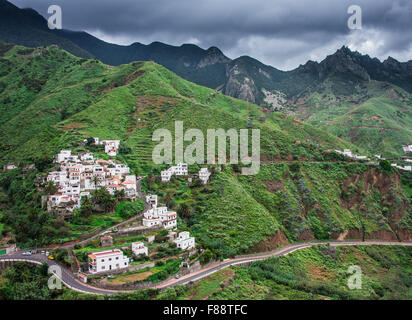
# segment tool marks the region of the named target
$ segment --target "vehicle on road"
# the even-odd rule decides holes
[[[31,255],[33,254],[29,251],[26,251],[21,254],[26,256],[27,255]]]
[[[53,260],[55,259],[54,256],[50,255],[49,254],[48,259]]]
[[[175,275],[175,278],[178,279],[180,278],[180,275],[176,274],[178,275]]]

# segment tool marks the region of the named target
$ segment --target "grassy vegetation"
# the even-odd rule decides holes
[[[365,149],[374,154],[382,154],[386,157],[396,157],[403,154],[402,145],[412,141],[412,132],[410,124],[412,123],[412,110],[410,106],[412,102],[412,96],[402,89],[392,85],[373,81],[369,83],[355,86],[352,92],[345,95],[334,94],[328,82],[321,88],[307,97],[302,105],[296,110],[299,116],[309,123],[339,137]]]

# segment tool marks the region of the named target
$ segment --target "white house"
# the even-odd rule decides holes
[[[152,208],[156,208],[158,203],[158,199],[157,195],[150,195],[150,194],[146,196],[146,202],[151,205]]]
[[[161,219],[163,226],[166,229],[172,229],[177,227],[177,216],[176,212],[170,211],[165,212],[167,213],[159,214],[159,218]]]
[[[185,163],[179,163],[175,166],[173,166],[166,170],[162,171],[161,170],[161,174],[162,182],[166,182],[170,181],[172,175],[180,176],[187,175],[188,175],[188,165]]]
[[[71,155],[71,150],[61,150],[59,154],[57,154],[55,158],[55,162],[60,163],[68,160]]]
[[[93,273],[105,271],[116,270],[127,268],[129,264],[129,258],[123,254],[122,250],[116,249],[111,250],[98,252],[89,255],[89,272]]]
[[[177,225],[177,216],[176,212],[167,210],[167,207],[153,207],[144,213],[143,226],[149,227],[157,225],[161,225],[166,229],[171,229],[176,227]]]
[[[343,151],[337,150],[335,150],[335,152],[343,155],[349,158],[355,159],[358,160],[364,160],[368,159],[367,156],[362,156],[351,153],[353,152],[349,149],[344,149]]]
[[[148,254],[148,248],[144,246],[144,243],[142,242],[134,242],[136,243],[132,243],[132,250],[134,254],[138,256],[138,255],[142,255],[142,254],[147,256]]]
[[[103,144],[105,148],[105,153],[106,153],[111,156],[115,156],[117,155],[117,151],[119,147],[120,143],[120,140],[104,140],[100,143]]]
[[[159,225],[163,222],[159,219],[161,218],[144,218],[142,221],[142,225],[146,227],[152,227],[158,225]]]
[[[180,247],[182,250],[191,249],[195,247],[195,239],[194,237],[190,237],[190,233],[187,231],[183,231],[185,232],[180,232],[176,240],[174,240],[174,241],[179,249]]]
[[[93,154],[89,153],[83,153],[85,154],[81,154],[80,157],[81,160],[86,162],[93,161],[94,159],[94,158]]]
[[[406,145],[402,146],[404,152],[407,153],[412,153],[412,144],[410,145]]]
[[[178,163],[177,166],[171,167],[172,170],[174,174],[178,176],[183,175],[187,175],[188,173],[188,165],[185,163]]]
[[[17,167],[16,165],[12,163],[9,163],[5,165],[4,168],[5,171],[12,170],[16,169]]]
[[[56,211],[58,209],[62,214],[64,210],[71,211],[75,208],[80,206],[80,201],[82,194],[100,187],[105,187],[112,195],[117,190],[124,190],[126,197],[133,201],[135,200],[137,194],[136,177],[133,175],[129,175],[130,169],[125,165],[111,160],[95,159],[92,153],[84,153],[79,155],[73,155],[70,150],[62,150],[59,154],[55,156],[55,161],[59,161],[60,171],[54,171],[49,173],[47,177],[47,181],[53,181],[58,187],[58,194],[62,194],[69,197],[69,201],[64,202],[58,201],[48,201],[48,211]],[[95,177],[99,180],[95,182]],[[59,208],[53,208],[54,206]]]
[[[202,184],[206,184],[211,174],[208,170],[208,168],[201,168],[199,172],[199,179],[204,183]]]

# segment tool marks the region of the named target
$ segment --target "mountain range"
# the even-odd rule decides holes
[[[73,54],[83,58],[95,58],[106,64],[115,66],[136,61],[153,61],[167,68],[188,81],[217,90],[221,93],[259,105],[270,110],[281,111],[308,122],[367,150],[371,153],[381,153],[389,157],[402,155],[402,144],[412,143],[412,95],[412,61],[402,63],[390,57],[384,61],[354,52],[345,46],[320,62],[310,61],[291,71],[281,71],[248,56],[231,59],[226,56],[216,46],[205,50],[193,44],[184,44],[180,46],[173,46],[158,42],[147,45],[136,43],[126,46],[107,43],[85,32],[78,32],[66,30],[50,30],[44,17],[31,9],[20,9],[5,0],[0,0],[0,39],[7,42],[33,47],[55,44]]]

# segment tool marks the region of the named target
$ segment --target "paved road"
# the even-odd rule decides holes
[[[112,294],[117,292],[115,291],[105,290],[87,285],[77,280],[75,275],[65,268],[56,262],[47,258],[44,254],[36,254],[28,256],[24,256],[21,251],[17,253],[1,256],[0,257],[0,261],[14,261],[12,262],[20,261],[37,264],[47,263],[49,266],[58,265],[62,271],[61,278],[62,281],[65,286],[73,290],[84,293],[95,294]]]
[[[284,256],[293,252],[299,250],[321,244],[329,244],[332,246],[343,246],[347,245],[351,246],[360,245],[385,245],[408,246],[412,246],[412,242],[397,242],[375,241],[338,241],[314,241],[288,245],[270,252],[239,256],[233,259],[228,259],[212,265],[193,273],[189,274],[178,279],[173,279],[154,287],[157,288],[165,288],[173,286],[186,284],[192,281],[197,281],[210,275],[224,268],[229,267],[234,265],[245,264],[255,261],[263,260],[271,257]]]
[[[159,285],[153,285],[153,288],[161,289],[178,285],[182,285],[193,281],[197,281],[210,275],[224,268],[236,265],[249,263],[255,261],[263,260],[270,257],[284,256],[294,251],[320,244],[329,244],[332,246],[343,246],[347,245],[351,246],[360,245],[385,245],[408,246],[412,246],[412,242],[398,242],[368,241],[364,242],[358,241],[352,241],[330,242],[326,241],[322,242],[309,242],[293,244],[286,246],[270,252],[239,256],[235,258],[226,260],[209,266],[196,272],[189,274],[178,279],[172,279]],[[124,291],[106,290],[94,287],[83,283],[76,279],[75,275],[66,269],[60,266],[62,270],[62,281],[67,287],[73,290],[84,293],[110,295]],[[0,256],[0,261],[10,261],[23,260],[27,262],[39,264],[45,262],[50,266],[58,264],[54,261],[50,260],[44,255],[39,254],[28,256],[24,256],[21,252],[13,254]]]
[[[146,211],[148,211],[151,207],[147,202],[146,204],[145,198],[141,190],[141,181],[140,179],[136,181],[137,189],[137,193],[140,198],[144,201],[145,207],[144,211],[135,216],[132,217],[127,220],[124,221],[106,229],[98,233],[83,240],[73,243],[65,245],[60,245],[54,246],[52,247],[68,248],[72,248],[76,245],[80,245],[85,244],[89,242],[102,236],[103,235],[130,223],[142,217]]]

